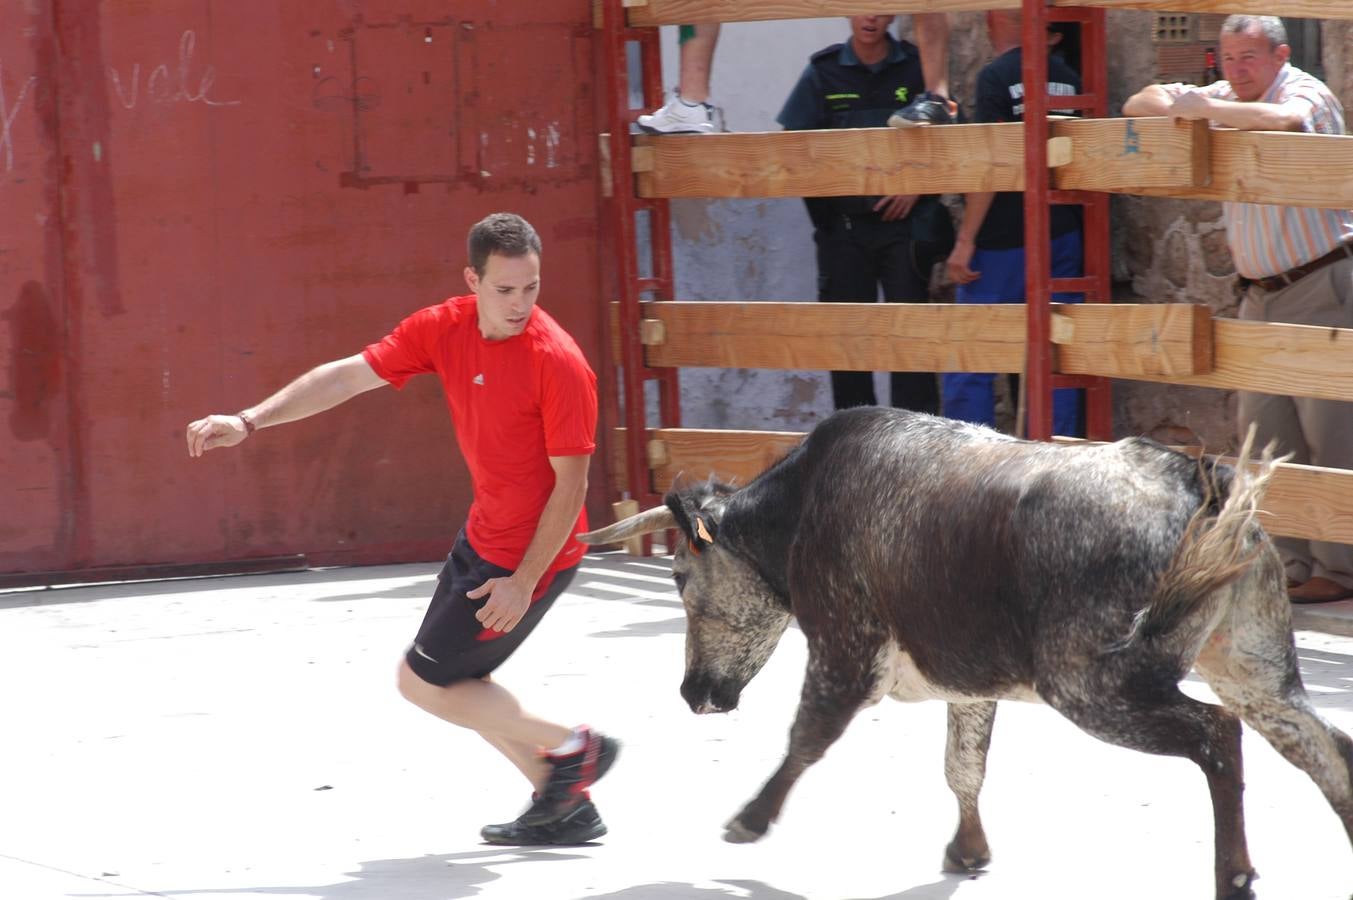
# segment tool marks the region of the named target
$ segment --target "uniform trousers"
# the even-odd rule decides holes
[[[828,302],[874,302],[882,288],[883,300],[897,302],[928,302],[930,277],[934,266],[949,251],[943,244],[913,239],[911,223],[906,219],[886,223],[876,214],[859,215],[836,215],[815,230],[819,280],[818,300]],[[891,406],[933,414],[939,412],[939,392],[935,373],[895,372],[890,375]],[[872,371],[832,371],[831,382],[835,409],[877,404]]]

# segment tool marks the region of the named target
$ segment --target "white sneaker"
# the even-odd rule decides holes
[[[712,133],[715,129],[713,118],[713,107],[707,103],[690,104],[680,98],[679,94],[673,91],[665,105],[651,114],[642,115],[637,118],[637,124],[643,131],[658,134],[689,133]]]

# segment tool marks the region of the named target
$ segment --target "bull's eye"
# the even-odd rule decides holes
[[[687,576],[683,573],[673,573],[673,576],[675,584],[679,593],[683,593],[687,580]]]

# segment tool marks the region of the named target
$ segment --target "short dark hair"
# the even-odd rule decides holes
[[[523,218],[512,213],[500,212],[489,215],[473,226],[468,235],[468,255],[470,265],[478,275],[483,276],[489,255],[496,253],[508,257],[522,257],[534,252],[538,258],[541,254],[541,242],[536,230]]]

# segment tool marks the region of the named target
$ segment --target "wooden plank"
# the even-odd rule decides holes
[[[1341,19],[1353,19],[1353,5],[1346,0],[1282,0],[1281,4],[1268,0],[1054,0],[1054,6],[1081,6],[1114,9],[1129,9],[1168,12],[1209,13],[1240,13],[1260,15],[1271,15],[1279,13],[1286,17]]]
[[[899,12],[944,12],[977,11],[992,8],[1013,8],[1019,6],[1018,0],[904,0],[891,4],[877,0],[647,0],[629,7],[628,20],[631,26],[669,25],[702,22],[760,21],[870,14],[895,14]]]
[[[1062,136],[1049,138],[1047,142],[1047,163],[1049,168],[1055,168],[1069,165],[1073,159],[1073,145],[1070,138]]]
[[[1161,373],[1146,380],[1208,387],[1349,401],[1353,401],[1353,329],[1240,321],[1231,319],[1214,319],[1213,323],[1214,337],[1214,365],[1211,373],[1189,376],[1177,376]]]
[[[779,197],[872,195],[1023,189],[1024,132],[1018,122],[914,129],[852,129],[704,135],[635,135],[636,191],[642,197]],[[1320,207],[1353,207],[1353,136],[1313,135],[1212,129],[1163,117],[1120,119],[1057,119],[1050,124],[1053,138],[1072,138],[1071,161],[1052,171],[1057,188]]]
[[[1052,123],[1052,132],[1059,137],[1070,137],[1073,147],[1071,162],[1053,172],[1054,186],[1061,189],[1090,190],[1141,193],[1140,188],[1153,187],[1178,189],[1205,186],[1209,183],[1210,135],[1206,122],[1177,122],[1171,118],[1148,117],[1117,119],[1061,119]]]
[[[878,371],[968,371],[1019,372],[1024,365],[1026,324],[1023,305],[884,304],[874,303],[772,303],[715,301],[711,302],[652,302],[643,304],[642,318],[661,322],[666,342],[645,348],[647,363],[654,367],[698,367]]]
[[[757,303],[752,302],[645,303],[643,317],[661,322],[666,342],[646,349],[649,365],[864,371],[1019,372],[1024,366],[1025,326],[1023,305]],[[1074,324],[1071,342],[1056,346],[1060,372],[1349,401],[1353,401],[1353,329],[1211,319],[1212,363],[1207,365],[1204,313],[1187,304],[1055,304],[1056,314],[1068,316]],[[612,311],[612,347],[618,347],[618,316]]]
[[[612,169],[612,157],[610,145],[610,133],[604,132],[598,134],[598,152],[599,177],[601,196],[608,198],[614,196],[614,179]]]
[[[694,22],[756,21],[868,14],[888,14],[922,12],[955,12],[1018,8],[1020,0],[897,0],[891,4],[872,0],[625,0],[631,26],[673,25]],[[1054,0],[1054,6],[1077,6],[1183,12],[1210,12],[1274,14],[1274,4],[1268,0]],[[1280,11],[1285,15],[1312,18],[1353,18],[1353,7],[1345,0],[1285,0]]]
[[[1068,319],[1074,327],[1070,339],[1055,348],[1054,368],[1063,374],[1081,374],[1140,379],[1160,375],[1202,375],[1212,371],[1214,363],[1214,331],[1210,307],[1199,304],[1113,304],[1086,303],[1054,305],[1057,315]]]
[[[1214,128],[1211,132],[1210,167],[1211,181],[1207,186],[1187,188],[1152,187],[1103,189],[1135,194],[1325,208],[1353,208],[1353,136],[1241,131]]]
[[[733,484],[745,484],[786,454],[804,438],[805,433],[690,429],[657,429],[649,432],[650,440],[660,441],[666,449],[666,463],[652,468],[652,484],[657,493],[666,493],[678,478],[701,481],[712,476]],[[613,487],[623,491],[625,463],[624,452],[625,428],[615,428],[611,443]]]
[[[700,479],[713,475],[734,484],[745,484],[800,443],[804,433],[685,429],[660,429],[650,432],[652,438],[667,445],[667,464],[652,471],[655,490],[665,494],[679,476]],[[1264,501],[1262,521],[1270,534],[1353,544],[1353,471],[1289,464],[1278,465]],[[617,429],[612,443],[613,470],[624,471],[624,448],[624,429]]]
[[[890,128],[668,136],[636,135],[635,148],[652,148],[651,170],[635,174],[636,191],[640,197],[785,197],[874,195],[1022,189],[1023,182],[1023,127],[1016,122],[990,125],[960,125],[902,130]]]
[[[646,346],[647,363],[655,367],[735,367],[780,369],[947,372],[1020,372],[1025,362],[1026,326],[1024,305],[712,302],[646,302],[641,315],[646,322],[660,323],[664,343]],[[1210,312],[1205,306],[1184,304],[1056,304],[1055,312],[1071,321],[1070,342],[1057,346],[1059,372],[1129,377],[1200,374],[1210,371],[1212,358]]]
[[[1353,471],[1281,463],[1276,471],[1264,500],[1261,522],[1272,535],[1342,543],[1353,543]]]
[[[637,514],[641,511],[637,500],[631,499],[623,499],[612,503],[614,521],[619,521]],[[642,536],[637,536],[622,543],[623,548],[627,554],[634,556],[644,556],[644,540]],[[623,443],[619,446],[623,447]]]

